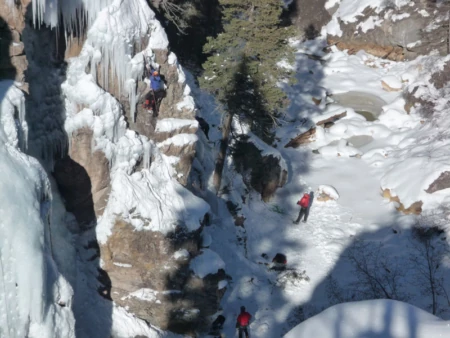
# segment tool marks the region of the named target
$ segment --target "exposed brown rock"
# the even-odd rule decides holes
[[[337,48],[341,50],[347,50],[350,55],[356,54],[358,51],[363,50],[372,55],[379,57],[384,58],[395,61],[404,61],[405,57],[403,48],[397,46],[383,45],[377,45],[379,44],[363,41],[351,41],[353,42],[345,41],[340,41],[333,37],[328,37],[328,45],[336,45]]]
[[[398,196],[392,196],[390,190],[391,189],[384,189],[383,192],[383,197],[388,199],[392,202],[394,202],[398,204],[399,205],[395,208],[399,211],[405,214],[413,214],[417,215],[421,214],[423,202],[421,201],[417,201],[412,204],[408,207],[406,208],[401,202]]]
[[[21,0],[13,2],[15,4],[9,5],[4,1],[0,1],[0,17],[5,24],[0,28],[0,77],[3,78],[13,79],[19,82],[24,82],[24,73],[28,65],[24,52],[24,46],[21,40],[21,34],[25,27],[25,14],[28,6],[31,0]],[[27,90],[27,86],[21,88]]]
[[[86,38],[87,37],[83,36],[82,37],[76,38],[71,37],[67,42],[66,51],[65,49],[64,59],[67,60],[70,58],[79,56],[80,53],[83,47]]]
[[[400,88],[393,88],[389,86],[386,82],[382,80],[381,82],[382,88],[386,91],[391,92],[395,92],[403,90]]]
[[[25,26],[25,14],[28,6],[31,2],[31,0],[20,0],[16,1],[11,1],[14,5],[10,5],[5,1],[0,1],[0,17],[3,18],[10,29],[15,31],[22,32]]]
[[[73,132],[69,154],[64,158],[56,161],[54,171],[54,175],[61,193],[66,201],[66,206],[67,210],[73,213],[81,225],[94,221],[96,217],[101,216],[106,205],[110,190],[109,163],[103,152],[97,150],[93,152],[91,148],[93,131],[86,127],[77,130]]]
[[[312,101],[317,105],[321,105],[320,104],[322,100],[320,99],[318,99],[314,97],[312,97]]]
[[[324,126],[328,124],[333,123],[338,120],[347,115],[347,112],[345,111],[339,114],[334,115],[326,119],[320,121],[316,123],[316,126]]]
[[[303,133],[292,139],[285,145],[285,148],[291,147],[296,148],[303,144],[306,144],[314,141],[315,134],[316,132],[316,128],[314,127],[309,130],[308,131]]]
[[[235,216],[234,218],[234,222],[235,226],[239,226],[244,227],[244,225],[246,218],[243,216]]]
[[[105,245],[101,246],[101,256],[104,263],[103,268],[107,273],[111,281],[111,297],[118,304],[127,308],[138,317],[147,321],[165,330],[169,330],[180,333],[189,333],[206,325],[206,318],[216,312],[225,289],[220,290],[216,289],[219,281],[227,278],[223,270],[202,279],[192,274],[189,267],[190,259],[199,254],[198,244],[200,240],[200,231],[189,233],[179,230],[172,234],[165,236],[159,232],[147,231],[135,231],[134,227],[119,219],[113,229],[112,234]],[[146,300],[129,294],[141,289],[149,289],[154,290],[153,297]],[[189,257],[176,259],[173,253],[182,249],[189,251]]]
[[[445,189],[450,188],[450,171],[446,171],[442,173],[441,174],[425,191],[431,194],[437,191]]]

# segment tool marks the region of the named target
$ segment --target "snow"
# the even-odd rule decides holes
[[[205,277],[209,274],[213,274],[217,273],[219,269],[225,269],[225,263],[217,253],[209,249],[202,249],[200,255],[191,260],[190,266],[194,273],[196,275],[201,278]]]
[[[198,127],[198,123],[196,120],[188,119],[167,118],[165,119],[158,120],[158,122],[155,131],[158,132],[170,132],[178,130],[176,129],[186,128],[190,129],[193,128],[197,129]]]
[[[220,280],[222,281],[219,281],[218,286],[218,290],[220,290],[228,286],[228,281],[224,280]]]
[[[341,0],[327,0],[325,4],[325,8],[327,9],[331,9],[332,8],[337,4],[339,4]]]
[[[181,249],[177,251],[176,251],[173,256],[176,260],[185,260],[189,259],[190,255],[188,251],[185,249]]]
[[[448,335],[449,323],[418,308],[408,304],[391,300],[372,300],[336,305],[309,319],[299,325],[283,337],[287,338],[308,337],[335,338],[339,336],[349,338],[365,337],[394,338],[414,337],[418,338],[441,337]]]
[[[448,57],[426,56],[410,62],[394,62],[374,57],[362,52],[351,55],[332,46],[330,54],[322,52],[327,41],[313,40],[297,44],[296,65],[278,64],[295,68],[298,81],[295,85],[282,84],[292,103],[285,113],[272,148],[249,131],[248,126],[233,121],[234,135],[246,135],[264,156],[275,156],[289,175],[287,184],[267,203],[244,185],[244,178],[234,171],[232,160],[227,156],[222,186],[230,191],[217,196],[211,185],[214,164],[221,138],[219,107],[212,97],[197,88],[192,75],[182,69],[173,53],[169,54],[169,64],[177,65],[179,81],[188,83],[184,88],[184,98],[176,107],[199,113],[210,125],[210,142],[200,134],[180,134],[158,144],[128,129],[119,102],[96,82],[97,71],[107,64],[120,80],[119,85],[133,103],[139,98],[134,88],[146,62],[155,60],[152,49],[166,49],[168,44],[167,36],[144,1],[62,1],[33,1],[35,20],[57,25],[60,9],[63,20],[76,20],[72,9],[86,2],[89,21],[88,40],[79,56],[70,60],[63,88],[66,112],[65,129],[69,136],[84,126],[93,130],[92,150],[103,151],[111,164],[111,194],[103,215],[91,232],[101,245],[106,243],[118,216],[140,231],[159,231],[166,235],[181,226],[190,231],[199,230],[205,213],[210,212],[211,224],[201,229],[207,247],[189,263],[193,273],[202,278],[223,268],[233,281],[221,280],[217,287],[226,291],[220,309],[229,318],[233,319],[244,304],[255,318],[250,328],[253,336],[263,338],[280,337],[297,325],[301,318],[306,319],[335,303],[327,297],[327,279],[332,275],[343,289],[351,288],[356,279],[347,254],[357,240],[382,246],[382,252],[406,269],[411,252],[412,228],[418,218],[396,212],[395,205],[382,198],[381,189],[386,188],[406,206],[422,200],[424,217],[450,202],[450,188],[430,194],[425,191],[442,172],[449,171],[448,104],[450,97],[447,88],[437,89],[431,82],[431,73],[442,69]],[[58,197],[53,193],[52,225],[48,225],[51,188],[45,173],[36,161],[19,152],[25,139],[10,117],[13,110],[21,107],[23,97],[10,82],[1,82],[0,166],[2,170],[0,212],[1,283],[4,292],[0,292],[0,329],[7,328],[11,337],[22,337],[29,326],[29,337],[74,337],[75,320],[70,303],[74,292],[55,267],[51,253],[53,248],[59,268],[71,249],[64,241],[51,244],[48,228],[55,235],[62,219],[69,223]],[[287,337],[309,336],[314,337],[375,335],[428,337],[447,333],[448,324],[411,306],[392,301],[377,300],[335,306],[298,326]],[[98,319],[110,323],[111,332],[99,332],[102,326],[87,325],[104,304],[96,295],[96,284],[81,270],[75,279],[80,305],[74,307],[75,313],[87,304],[84,316],[76,320],[83,325],[80,336],[92,337],[177,336],[159,331],[109,302],[110,317]],[[191,192],[176,181],[173,166],[180,158],[160,154],[161,147],[195,145],[197,153],[192,173],[199,172],[199,189],[192,181]],[[339,20],[354,23],[367,6],[379,14],[387,2],[379,0],[327,0],[326,8],[339,7],[327,29],[340,35]],[[303,191],[325,191],[338,199],[330,203],[313,202],[307,223],[293,226],[291,221],[298,213],[297,199]],[[346,115],[329,128],[317,127],[314,142],[296,149],[283,147],[287,142],[319,121],[345,111]],[[416,88],[414,96],[434,102],[434,115],[425,120],[419,113],[421,107],[414,107],[407,114],[403,94]],[[426,308],[430,304],[419,288],[413,284],[415,270],[408,268],[403,279],[412,304]],[[198,127],[196,120],[162,119],[157,124],[158,133]],[[282,274],[268,269],[271,257],[280,252],[287,254],[289,266]],[[226,205],[227,201],[238,202],[238,214],[245,217],[244,227],[236,227]],[[128,296],[157,303],[158,290],[141,289]],[[130,47],[150,34],[149,47],[143,51]],[[359,27],[367,31],[378,22],[375,14]],[[228,337],[235,333],[234,320],[227,320],[224,330]],[[188,250],[178,250],[172,258],[181,260],[190,258]],[[440,217],[446,237],[438,240],[448,243],[448,218]],[[371,122],[359,114],[360,109],[371,112],[376,118]],[[382,88],[381,81],[400,91],[388,92]],[[74,274],[70,264],[66,264],[64,277]],[[322,61],[312,60],[304,54],[321,55]],[[72,259],[73,265],[83,265],[86,261]],[[396,1],[397,8],[406,5],[409,1]],[[312,97],[322,99],[318,106],[312,102]],[[66,308],[55,305],[59,301],[67,302]],[[448,305],[445,299],[440,299],[442,307]],[[142,169],[136,171],[137,164],[143,162]],[[124,269],[130,266],[113,262]],[[61,257],[62,246],[68,247]]]
[[[340,26],[339,22],[337,18],[333,16],[329,23],[326,26],[326,31],[329,35],[341,37],[343,33],[340,27]]]
[[[197,135],[193,134],[178,134],[162,142],[158,143],[158,147],[162,147],[170,145],[176,146],[179,147],[194,144],[198,139]]]
[[[176,229],[180,225],[185,227],[190,231],[197,230],[204,216],[209,210],[209,205],[205,202],[191,193],[173,178],[174,173],[170,163],[168,163],[155,148],[155,157],[150,168],[129,176],[126,172],[118,171],[112,178],[110,197],[103,216],[98,220],[98,224],[96,229],[98,241],[105,244],[118,214],[138,230],[147,230],[158,231],[166,234]],[[132,217],[137,214],[141,217]],[[142,219],[149,220],[144,222]]]
[[[321,56],[326,62],[312,60],[305,55],[321,51],[323,41],[310,41],[297,45],[296,66],[298,84],[284,87],[292,103],[285,113],[285,123],[277,131],[276,149],[284,160],[289,173],[288,181],[283,188],[279,188],[270,202],[264,203],[256,192],[246,193],[242,176],[234,171],[232,161],[227,158],[222,185],[230,190],[221,197],[238,204],[238,214],[245,217],[244,227],[236,227],[223,200],[215,200],[209,190],[202,193],[212,207],[212,224],[202,230],[213,238],[210,249],[217,253],[225,264],[226,273],[232,277],[221,304],[223,314],[234,319],[244,304],[255,319],[250,326],[251,335],[263,338],[282,337],[300,322],[335,304],[327,295],[328,277],[334,276],[343,290],[351,289],[356,278],[347,251],[359,242],[382,246],[382,253],[404,267],[405,288],[410,294],[409,302],[424,309],[429,308],[420,289],[412,284],[416,277],[409,260],[414,251],[410,246],[413,240],[412,229],[418,218],[396,212],[394,204],[383,198],[381,191],[385,186],[407,203],[422,200],[425,217],[449,201],[449,188],[428,195],[424,190],[446,167],[450,160],[444,149],[450,145],[444,129],[448,127],[447,90],[436,90],[430,83],[430,73],[442,68],[445,58],[425,57],[409,62],[393,62],[361,52],[351,55],[332,47],[332,52]],[[387,317],[384,312],[375,316],[376,301],[360,308],[365,326],[359,324],[358,309],[346,328],[361,328],[359,337],[369,334],[384,334],[383,327],[400,337],[410,336],[403,330],[405,322],[390,326],[385,325],[398,321],[397,317]],[[303,192],[314,191],[316,196],[323,188],[339,199],[329,203],[313,201],[307,224],[291,225],[299,211],[296,203]],[[431,122],[420,116],[417,107],[406,113],[403,92],[411,91],[417,85],[419,89],[415,93],[416,97],[428,98],[437,104],[436,113]],[[296,149],[283,147],[290,140],[319,122],[343,112],[348,113],[329,128],[316,127],[315,141]],[[287,337],[322,337],[351,336],[351,331],[339,331],[337,324],[346,321],[341,319],[329,323],[317,320],[323,331],[293,331]],[[214,112],[218,109],[207,95],[189,83],[200,108],[199,113],[211,125],[220,125],[220,120]],[[218,149],[200,138],[201,149],[194,167],[205,175],[205,184],[209,183],[211,168],[208,149],[216,154]],[[286,254],[289,264],[285,274],[268,270],[270,260],[278,252]],[[232,127],[235,135],[248,135],[253,142],[253,136],[244,122],[235,120]],[[209,140],[216,143],[220,138],[220,130],[211,127]],[[224,328],[224,334],[231,337],[235,331],[232,319]],[[400,90],[388,92],[381,85],[381,79]],[[362,109],[374,115],[374,121],[368,121],[359,113]],[[271,148],[255,139],[254,143],[260,150]],[[421,311],[404,304],[408,314]],[[312,97],[322,99],[319,106],[312,102]],[[443,309],[447,306],[445,297],[440,299]],[[434,336],[432,331],[425,331],[424,336]],[[449,278],[450,274],[445,267],[445,277]],[[449,222],[442,221],[446,230]],[[342,0],[339,5],[351,3]],[[319,154],[310,152],[318,148]],[[376,320],[369,324],[372,315]],[[326,93],[334,95],[326,99]],[[321,153],[328,148],[330,153]]]
[[[208,234],[204,234],[202,235],[201,246],[203,248],[207,248],[211,245],[212,241],[212,237]]]
[[[363,33],[365,33],[370,30],[375,28],[377,26],[381,26],[381,24],[383,20],[376,16],[370,16],[367,20],[358,24],[356,28],[360,28]]]
[[[393,75],[389,75],[382,78],[381,81],[382,81],[387,84],[387,85],[393,89],[400,89],[402,88],[402,84],[401,80],[397,77]]]
[[[114,337],[121,338],[144,336],[150,338],[180,338],[180,335],[164,332],[156,328],[137,318],[129,313],[124,309],[120,307],[113,307],[112,321],[113,325],[110,331],[114,332]]]
[[[393,22],[402,20],[402,19],[410,17],[410,14],[408,13],[403,13],[399,14],[395,15],[395,14],[391,17]]]
[[[133,266],[130,264],[115,262],[112,263],[115,265],[120,267],[129,268]]]

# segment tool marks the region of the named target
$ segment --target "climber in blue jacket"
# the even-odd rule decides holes
[[[149,79],[150,81],[150,92],[146,95],[145,99],[144,108],[151,110],[156,113],[157,113],[159,109],[159,105],[161,101],[165,96],[164,82],[159,73],[156,69],[151,68]]]

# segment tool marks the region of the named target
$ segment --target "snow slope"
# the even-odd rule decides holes
[[[220,255],[232,280],[228,284],[220,313],[226,317],[224,332],[228,337],[235,334],[234,321],[241,305],[245,305],[254,318],[250,328],[252,336],[267,338],[283,336],[297,324],[339,301],[330,295],[330,276],[336,281],[342,302],[365,296],[352,294],[358,279],[354,266],[348,258],[354,248],[362,243],[368,248],[380,248],[379,256],[401,273],[401,296],[422,309],[429,309],[430,298],[423,296],[423,290],[417,283],[417,270],[412,269],[410,257],[415,254],[413,228],[422,218],[398,213],[394,204],[382,198],[381,189],[387,187],[407,205],[420,199],[423,203],[423,217],[434,212],[448,200],[449,189],[432,194],[423,191],[450,160],[442,150],[450,142],[444,131],[447,126],[447,103],[450,98],[444,89],[438,91],[430,83],[431,72],[441,68],[446,59],[432,56],[405,63],[381,60],[362,52],[352,55],[334,49],[327,55],[322,52],[324,41],[316,40],[297,45],[296,64],[298,83],[292,87],[285,86],[292,103],[284,118],[286,122],[277,131],[277,148],[289,171],[288,183],[278,191],[270,203],[263,203],[257,193],[246,193],[242,177],[234,171],[232,161],[228,160],[223,182],[226,192],[221,198],[238,203],[239,213],[245,217],[244,228],[236,227],[223,200],[214,201],[208,193],[202,196],[211,203],[214,216],[211,226],[204,229],[205,234],[212,237],[210,248]],[[378,316],[376,324],[365,326],[376,334],[392,321],[397,323],[393,328],[393,336],[408,332],[401,315],[404,310],[421,320],[417,325],[419,334],[431,336],[442,331],[433,327],[434,317],[407,305],[398,305],[399,317]],[[374,121],[368,121],[352,108],[333,104],[325,93],[366,93],[384,103]],[[400,83],[406,92],[419,85],[418,95],[438,103],[435,115],[427,122],[419,114],[420,108],[412,108],[409,114],[404,110],[403,91],[385,91],[381,82],[385,80],[394,85]],[[313,201],[308,223],[292,224],[299,210],[296,203],[304,192],[313,191],[317,197],[322,186],[332,186],[340,198],[335,201]],[[290,139],[309,129],[316,122],[343,111],[348,113],[330,128],[316,127],[316,141],[296,149],[283,147]],[[218,124],[217,109],[205,93],[194,89],[193,94],[198,101],[201,115],[213,126]],[[287,255],[288,271],[280,273],[271,269],[271,260],[277,252]],[[216,153],[220,134],[212,127],[209,142],[201,140],[202,148]],[[202,169],[207,181],[211,176],[210,160],[203,149],[197,168]],[[332,327],[305,336],[321,336],[351,333]],[[450,278],[449,259],[443,259],[441,274],[445,281]],[[439,297],[440,316],[448,318],[445,297]],[[360,309],[369,313],[382,305],[369,302]],[[439,216],[444,230],[448,231],[448,221]],[[448,240],[443,236],[439,241],[448,249]],[[319,55],[322,60],[312,60],[307,54]],[[293,331],[288,337],[299,337],[298,331]],[[321,99],[317,106],[311,98]],[[355,335],[366,332],[362,327]]]
[[[405,303],[389,300],[378,300],[374,301],[365,301],[336,305],[307,320],[295,328],[283,337],[287,338],[310,337],[332,338],[339,337],[353,338],[362,337],[394,338],[413,337],[417,338],[440,337],[444,337],[448,335],[450,330],[448,322],[442,320],[420,309]]]

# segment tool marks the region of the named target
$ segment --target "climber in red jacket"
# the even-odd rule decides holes
[[[246,313],[246,308],[243,306],[241,306],[241,312],[237,318],[236,327],[239,331],[239,338],[243,338],[243,334],[245,333],[245,338],[249,338],[248,327],[250,320],[252,316],[247,312]]]
[[[305,193],[304,193],[303,197],[296,203],[301,207],[297,220],[292,223],[297,224],[298,224],[302,217],[304,216],[304,218],[303,222],[306,223],[308,215],[309,215],[309,210],[312,203],[312,198],[313,192],[309,193],[311,194]]]

